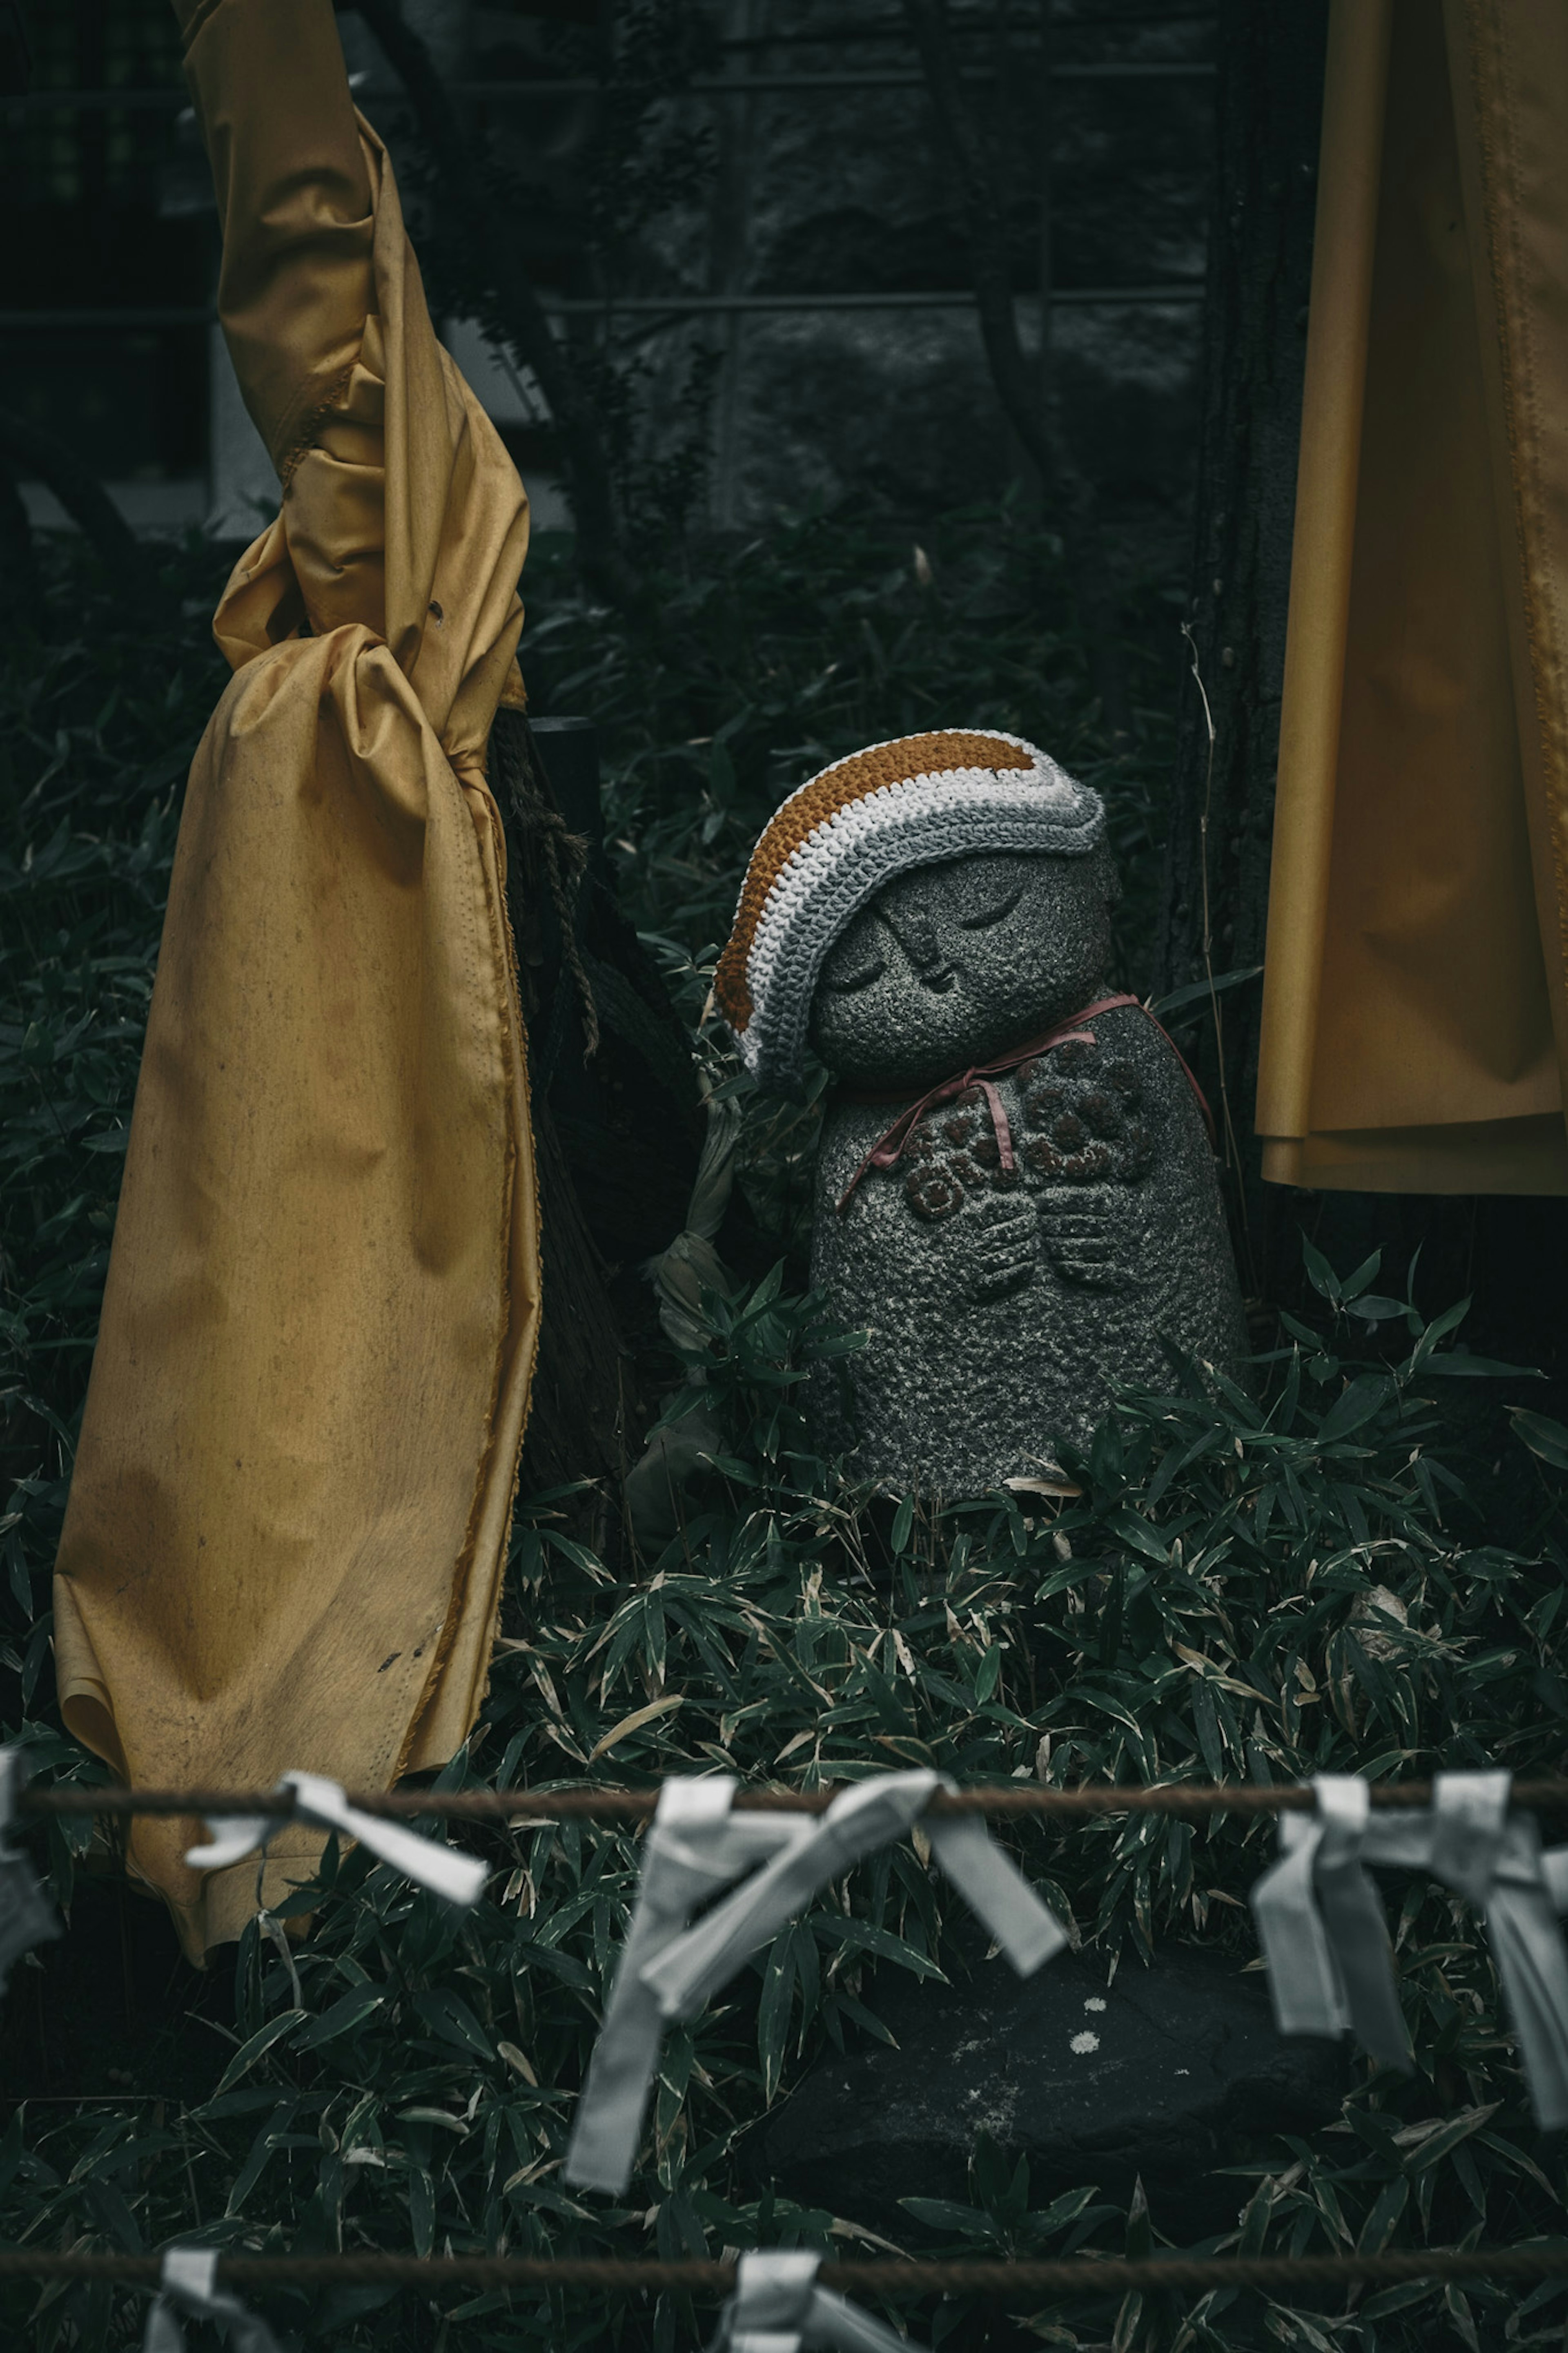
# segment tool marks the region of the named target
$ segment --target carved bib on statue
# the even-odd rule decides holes
[[[863,827],[870,885],[825,944],[809,912],[835,890],[830,920],[855,893],[837,873],[813,871],[814,835],[764,896],[747,975],[763,1033],[758,1076],[787,1084],[778,1045],[799,980],[783,950],[815,957],[803,1027],[833,1078],[816,1176],[812,1278],[839,1325],[868,1331],[869,1345],[821,1376],[812,1394],[821,1442],[877,1486],[954,1496],[1052,1472],[1060,1440],[1083,1441],[1125,1383],[1164,1388],[1173,1378],[1166,1342],[1197,1359],[1228,1364],[1244,1345],[1238,1293],[1201,1102],[1172,1044],[1150,1018],[1106,983],[1114,886],[1098,799],[1035,753],[1037,833],[1007,813],[1024,787],[974,764],[974,736],[913,739],[963,746],[963,765],[879,789]],[[954,805],[953,855],[934,857],[931,826],[905,858],[900,790],[918,826],[926,822],[915,791],[936,783]],[[826,838],[838,870],[855,871],[841,817]]]

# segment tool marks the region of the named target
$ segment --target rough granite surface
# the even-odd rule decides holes
[[[923,1114],[895,1167],[868,1170],[841,1212],[837,1204],[867,1153],[924,1091],[1052,1029],[1106,994],[1114,871],[1103,851],[1081,858],[1009,853],[957,859],[900,874],[850,923],[825,961],[814,1004],[810,1042],[838,1082],[826,1114],[817,1167],[812,1276],[840,1326],[870,1331],[868,1348],[818,1375],[811,1397],[820,1443],[847,1454],[851,1473],[880,1488],[959,1497],[1053,1471],[1058,1440],[1085,1440],[1123,1383],[1165,1388],[1172,1377],[1165,1340],[1199,1360],[1227,1365],[1245,1346],[1240,1298],[1207,1134],[1194,1092],[1168,1039],[1135,1006],[1094,1017],[1089,1040],[1062,1043],[993,1082],[1005,1112],[1016,1166],[1005,1171],[985,1093],[973,1087]]]

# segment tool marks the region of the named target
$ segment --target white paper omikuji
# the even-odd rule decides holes
[[[816,2284],[822,2254],[806,2250],[744,2253],[738,2262],[736,2291],[724,2306],[708,2353],[800,2353],[803,2348],[833,2346],[842,2353],[921,2353],[910,2340],[847,2299]]]
[[[932,1771],[882,1775],[858,1782],[837,1797],[804,1838],[795,1841],[667,1947],[641,1971],[667,2020],[689,2018],[827,1883],[911,1827],[942,1781]],[[975,1816],[934,1817],[923,1824],[936,1863],[948,1874],[1020,1974],[1027,1975],[1068,1943],[1066,1932],[1005,1858]]]
[[[722,1775],[666,1782],[645,1851],[637,1905],[582,2094],[563,2171],[566,2182],[619,2195],[629,2182],[665,2022],[692,2015],[832,1879],[910,1829],[942,1782],[932,1771],[879,1775],[842,1793],[820,1818],[731,1812],[734,1779]],[[1030,1973],[1067,1943],[1066,1932],[973,1816],[933,1817],[924,1824],[934,1858],[1022,1976]],[[740,1886],[689,1927],[695,1908],[750,1870]]]
[[[1382,1900],[1363,1864],[1370,1814],[1370,1789],[1360,1777],[1323,1776],[1314,1778],[1315,1815],[1281,1817],[1281,1859],[1256,1883],[1250,1899],[1266,1961],[1276,2021],[1281,2033],[1334,2037],[1351,2029],[1363,2048],[1381,2063],[1409,2070],[1412,2059]]]
[[[732,1814],[733,1776],[671,1778],[663,1784],[644,1849],[637,1899],[626,1938],[580,2097],[563,2168],[564,2181],[618,2196],[630,2179],[662,2038],[663,2023],[657,2000],[643,1980],[643,1969],[685,1928],[694,1910],[747,1870],[811,1831],[809,1819],[780,1814]]]
[[[165,2250],[161,2268],[160,2287],[147,2316],[142,2353],[184,2353],[185,2340],[181,2316],[220,2323],[231,2353],[282,2353],[278,2339],[264,2321],[247,2308],[237,2296],[216,2288],[217,2249],[177,2244]]]
[[[1374,1864],[1430,1873],[1482,1911],[1536,2118],[1543,2131],[1568,2126],[1568,1955],[1556,1915],[1568,1908],[1568,1849],[1542,1854],[1534,1818],[1509,1811],[1510,1776],[1497,1770],[1436,1775],[1431,1807],[1414,1810],[1379,1810],[1351,1824],[1340,1808],[1341,1836],[1354,1832],[1352,1851],[1338,1857],[1339,1867]],[[1325,1820],[1289,1815],[1279,1824],[1283,1855],[1254,1889],[1253,1902],[1281,2032],[1335,2034],[1351,2026],[1373,2056],[1407,2065],[1408,2044],[1388,2021],[1388,2006],[1397,1999],[1381,1904],[1325,1900]]]
[[[227,1826],[210,1843],[189,1850],[184,1860],[193,1868],[209,1871],[226,1868],[264,1849],[271,1837],[290,1819],[335,1831],[361,1845],[420,1886],[456,1906],[468,1908],[478,1900],[489,1873],[484,1862],[385,1819],[365,1813],[351,1806],[341,1786],[321,1776],[297,1771],[284,1774],[277,1787],[292,1795],[292,1811],[288,1817],[238,1816],[226,1818]]]

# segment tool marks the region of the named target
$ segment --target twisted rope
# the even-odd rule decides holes
[[[817,2277],[823,2286],[865,2296],[938,2296],[975,2293],[1002,2300],[1179,2290],[1195,2294],[1223,2286],[1272,2291],[1332,2289],[1352,2285],[1478,2280],[1538,2281],[1568,2274],[1568,2242],[1507,2249],[1403,2251],[1303,2256],[1157,2257],[1141,2260],[1086,2255],[1054,2260],[913,2259],[824,2262]],[[722,2296],[736,2284],[733,2261],[461,2255],[428,2256],[366,2253],[312,2255],[220,2255],[216,2278],[226,2287],[263,2291],[282,2284],[321,2288],[350,2285],[493,2290],[576,2287]],[[64,2253],[0,2250],[0,2283],[9,2279],[104,2281],[130,2287],[156,2287],[162,2256],[75,2251]]]
[[[1192,1820],[1217,1813],[1256,1818],[1313,1810],[1316,1799],[1310,1784],[1270,1786],[1186,1783],[1148,1787],[1100,1783],[1057,1788],[1019,1782],[934,1792],[923,1810],[931,1814],[1079,1820],[1122,1814],[1148,1814]],[[590,1788],[563,1790],[400,1790],[349,1793],[349,1803],[367,1814],[391,1819],[441,1819],[531,1827],[570,1819],[632,1822],[651,1819],[658,1800],[658,1788]],[[18,1812],[41,1817],[193,1816],[210,1820],[232,1813],[290,1820],[296,1809],[289,1790],[115,1788],[68,1785],[23,1790]],[[825,1813],[844,1785],[808,1790],[742,1788],[732,1799],[735,1812]],[[1517,1781],[1510,1803],[1521,1810],[1568,1814],[1568,1778]],[[1419,1810],[1434,1801],[1429,1781],[1373,1784],[1368,1794],[1373,1809]]]

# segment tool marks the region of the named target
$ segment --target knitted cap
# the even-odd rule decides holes
[[[816,984],[825,956],[856,913],[889,879],[910,869],[968,854],[1005,850],[1084,854],[1103,838],[1105,811],[1097,794],[1072,779],[1040,750],[1016,737],[988,730],[939,730],[874,744],[824,769],[784,801],[760,839],[750,860],[731,933],[715,975],[715,997],[746,1065],[763,1085],[786,1092],[797,1078]]]

